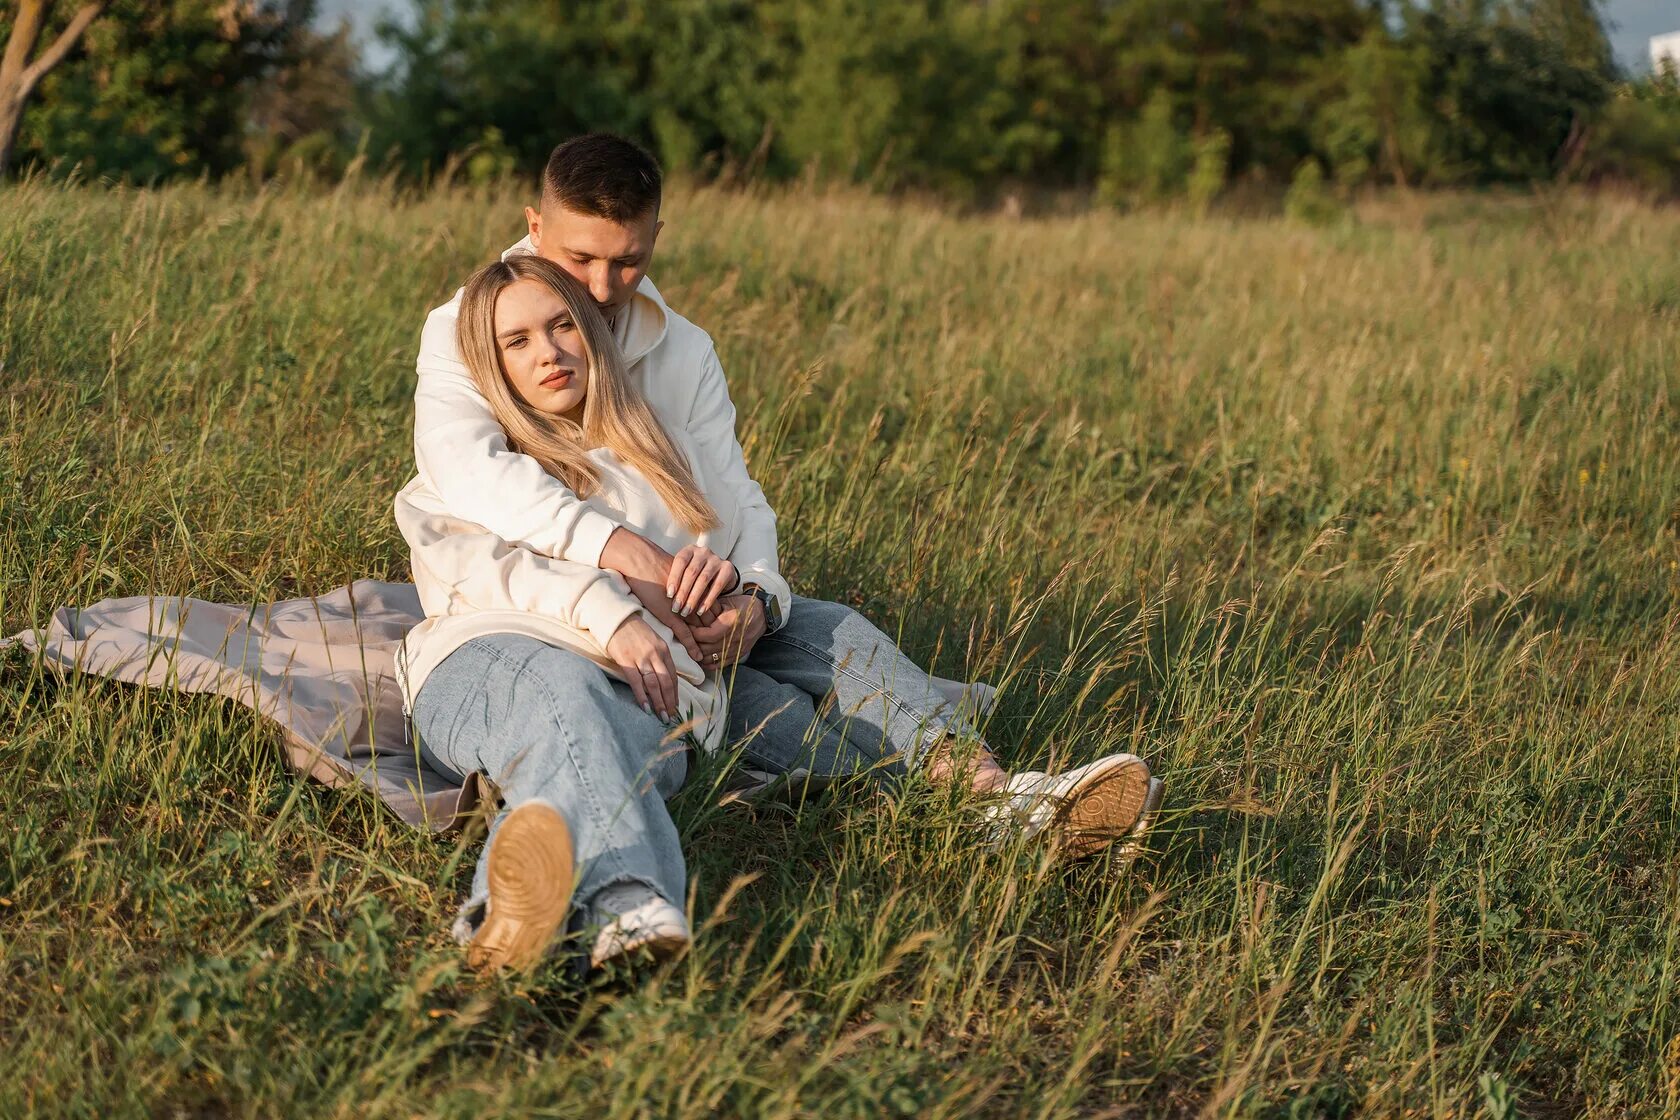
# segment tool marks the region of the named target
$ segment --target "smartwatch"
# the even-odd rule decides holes
[[[741,591],[752,596],[759,601],[764,612],[766,623],[765,635],[774,634],[784,623],[778,599],[762,587],[754,583],[746,583],[742,585]]]

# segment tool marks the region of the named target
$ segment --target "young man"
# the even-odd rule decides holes
[[[1062,840],[1077,855],[1139,832],[1160,796],[1160,784],[1133,755],[1114,755],[1060,775],[1004,773],[985,751],[963,713],[875,627],[844,606],[795,597],[779,572],[775,514],[747,468],[735,430],[736,413],[710,336],[669,308],[647,275],[660,229],[661,175],[651,155],[620,137],[590,133],[556,147],[544,172],[540,209],[525,209],[530,236],[503,254],[534,253],[556,263],[584,285],[611,326],[630,372],[665,426],[685,430],[730,490],[746,525],[729,560],[739,572],[739,585],[716,601],[716,611],[696,612],[689,588],[671,587],[673,556],[598,512],[527,456],[513,451],[459,358],[456,345],[457,298],[430,313],[423,332],[416,393],[415,446],[418,471],[455,519],[480,525],[493,537],[560,562],[617,572],[637,601],[704,666],[733,672],[729,721],[732,738],[752,734],[743,755],[763,771],[831,777],[878,765],[899,769],[918,763],[936,780],[966,780],[977,792],[998,794],[992,820],[1006,827]],[[650,670],[645,680],[628,680],[638,699],[660,699],[662,674]]]

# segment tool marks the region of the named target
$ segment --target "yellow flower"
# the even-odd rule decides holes
[[[1583,468],[1579,472],[1578,479],[1580,486],[1584,487],[1588,485],[1591,477],[1589,470]]]

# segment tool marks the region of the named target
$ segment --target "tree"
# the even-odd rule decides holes
[[[43,77],[66,58],[86,30],[107,6],[107,0],[95,0],[81,6],[47,48],[32,60],[50,15],[51,0],[19,0],[4,54],[0,61],[0,178],[5,177],[21,123],[25,104]]]
[[[254,85],[247,99],[244,127],[248,171],[261,178],[279,172],[335,177],[345,169],[360,137],[358,57],[347,21],[331,32],[316,31],[306,13],[290,18],[269,79]]]
[[[109,0],[105,14],[86,32],[76,58],[47,75],[24,117],[15,152],[16,159],[80,169],[83,173],[147,183],[175,176],[223,175],[246,165],[253,97],[286,62],[294,28],[308,20],[310,0]]]
[[[1363,40],[1344,54],[1342,95],[1325,99],[1317,115],[1315,130],[1316,147],[1326,157],[1338,183],[1347,188],[1381,175],[1402,188],[1427,175],[1439,172],[1443,161],[1438,150],[1444,128],[1427,97],[1431,58],[1426,50],[1414,43],[1397,40],[1385,25],[1371,26]]]
[[[1429,182],[1517,182],[1547,179],[1567,160],[1572,138],[1598,112],[1611,93],[1609,56],[1600,25],[1591,37],[1560,15],[1536,16],[1536,6],[1480,0],[1461,0],[1457,3],[1407,8],[1403,35],[1426,59],[1422,81],[1425,100],[1437,118]],[[1545,10],[1596,19],[1590,5],[1559,0]]]
[[[370,103],[371,152],[419,175],[452,166],[452,157],[489,149],[511,154],[514,166],[528,172],[538,170],[558,139],[599,127],[647,138],[644,86],[649,39],[637,6],[615,0],[572,0],[563,7],[550,0],[420,0],[409,21],[384,23],[380,34],[398,54],[398,63]]]

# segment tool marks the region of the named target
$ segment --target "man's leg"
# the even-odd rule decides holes
[[[469,930],[487,902],[495,907],[494,856],[511,814],[531,803],[551,805],[563,820],[576,853],[577,885],[572,901],[585,912],[608,889],[632,886],[680,906],[687,879],[678,836],[662,799],[680,787],[687,763],[681,745],[663,743],[665,728],[599,667],[577,655],[520,635],[493,635],[468,642],[438,666],[424,684],[414,706],[414,725],[428,763],[459,777],[479,770],[500,788],[504,807],[493,821],[463,915]]]
[[[856,611],[841,604],[796,597],[786,626],[760,639],[743,663],[731,696],[731,735],[763,723],[757,753],[768,758],[816,757],[864,763],[896,777],[937,761],[956,744],[983,753],[981,737],[928,674],[903,654],[892,640]],[[823,746],[842,739],[846,748]]]
[[[1061,774],[1030,772],[1011,776],[998,767],[974,727],[957,711],[927,673],[910,661],[886,635],[856,612],[840,604],[797,598],[786,626],[759,641],[743,665],[779,685],[811,697],[816,708],[859,754],[875,754],[905,772],[922,770],[934,781],[964,780],[977,792],[1003,794],[1002,802],[987,809],[999,838],[1014,834],[1055,837],[1071,854],[1090,854],[1117,840],[1138,837],[1154,804],[1159,804],[1160,786],[1141,759],[1128,754],[1111,755]],[[802,749],[814,738],[810,731],[795,743],[804,709],[793,705],[796,718],[760,754]]]
[[[883,758],[882,744],[864,734],[856,744],[847,737],[846,721],[833,722],[833,697],[816,697],[795,685],[782,683],[745,664],[739,664],[726,671],[729,687],[728,740],[741,746],[741,759],[745,766],[772,775],[802,774],[822,782],[873,771],[896,778],[904,773],[901,761]]]

